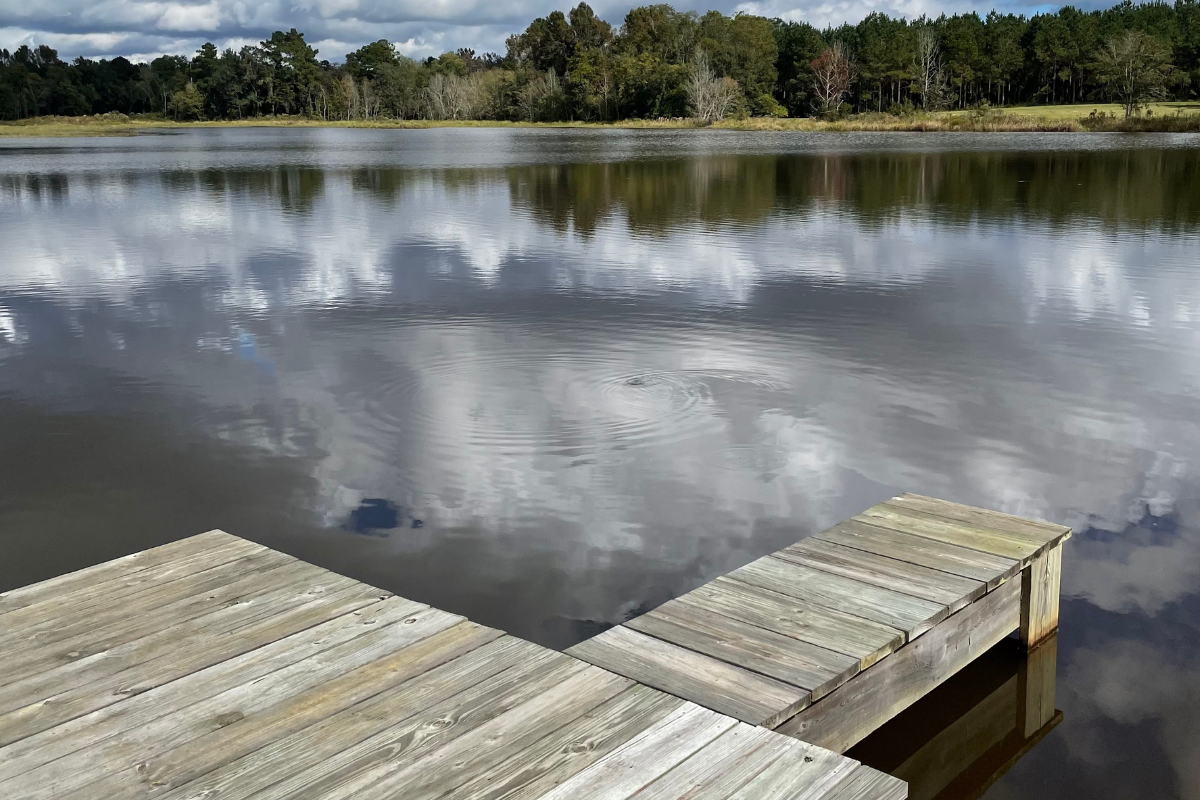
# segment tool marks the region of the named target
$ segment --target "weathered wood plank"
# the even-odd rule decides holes
[[[749,723],[769,727],[789,717],[809,702],[809,692],[692,651],[662,641],[621,626],[614,628],[570,648],[567,654],[641,683],[683,698]]]
[[[685,701],[653,689],[635,684],[601,706],[543,738],[512,758],[481,774],[455,790],[454,800],[536,800],[561,783],[632,740],[683,706]]]
[[[1056,545],[1034,558],[1022,574],[1021,614],[1020,633],[1022,645],[1028,649],[1035,647],[1058,628],[1058,622],[1060,601],[1061,545]]]
[[[765,729],[741,723],[723,733],[714,740],[642,789],[631,796],[632,800],[725,800],[785,753],[788,749],[788,740]]]
[[[543,796],[540,800],[626,800],[735,726],[733,720],[690,703],[626,745],[582,771]]]
[[[757,775],[730,796],[728,800],[817,800],[826,796],[828,791],[847,778],[860,766],[858,762],[827,750],[801,741],[796,741],[797,747],[789,749]]]
[[[905,800],[908,796],[907,785],[902,781],[864,765],[855,769],[847,779],[838,783],[832,790],[822,796],[822,800]]]
[[[803,641],[857,658],[860,669],[866,668],[898,647],[905,641],[905,634],[894,628],[843,612],[803,602],[784,594],[721,577],[678,598],[672,602],[695,607],[705,613],[720,614]]]
[[[171,715],[160,715],[129,728],[129,716],[93,726],[84,736],[43,745],[42,751],[72,747],[71,751],[53,761],[21,774],[9,782],[25,800],[63,800],[79,795],[77,791],[113,771],[130,770],[159,753],[260,712],[292,696],[325,683],[387,653],[451,626],[462,619],[430,608],[413,614],[394,613],[404,609],[392,602],[392,608],[380,612],[359,636],[349,637],[322,652],[275,670],[256,680],[174,710]],[[110,797],[106,791],[94,794],[84,789],[83,797]],[[406,625],[406,618],[416,622]]]
[[[719,614],[711,614],[682,603],[671,602],[628,622],[625,626],[656,638],[775,679],[810,692],[815,699],[846,680],[860,668],[857,658],[823,648]]]
[[[306,788],[295,795],[296,800],[380,800],[402,796],[407,800],[433,800],[446,796],[480,772],[490,770],[540,739],[619,694],[631,685],[631,681],[593,667],[588,667],[564,681],[545,681],[532,687],[541,689],[536,696],[477,728],[461,734],[441,747],[427,751],[412,760],[390,759],[334,787],[325,786]]]
[[[400,742],[404,748],[421,746],[417,740],[433,733],[444,739],[474,723],[483,708],[494,715],[500,713],[486,698],[516,697],[517,687],[537,678],[536,670],[556,665],[578,671],[582,666],[552,651],[506,636],[283,738],[179,786],[150,787],[151,796],[159,800],[245,800],[273,786],[304,785],[303,781],[284,783],[307,771],[305,780],[314,781],[343,768],[373,751],[382,752]],[[387,731],[386,735],[365,746],[361,743]]]
[[[1001,557],[876,525],[847,519],[812,538],[904,561],[985,582],[989,591],[1017,574],[1021,568],[1019,559]]]
[[[127,647],[144,638],[163,635],[173,628],[187,625],[197,618],[225,608],[240,605],[264,588],[293,587],[307,581],[328,591],[337,591],[354,587],[358,582],[302,564],[281,565],[262,572],[250,572],[221,585],[125,619],[118,618],[106,624],[82,629],[68,637],[9,651],[0,671],[0,686],[7,687],[74,665],[76,670],[95,664],[117,648]]]
[[[825,541],[809,538],[776,553],[776,557],[938,603],[948,605],[951,614],[986,592],[986,583],[899,560],[874,554]]]
[[[948,606],[903,594],[769,556],[748,564],[728,575],[733,579],[782,593],[801,600],[863,617],[905,632],[909,639],[916,638],[949,614]]]
[[[374,734],[320,761],[305,757],[301,768],[253,793],[254,800],[298,800],[302,797],[327,798],[351,796],[367,774],[376,769],[399,771],[432,753],[544,695],[546,687],[567,684],[577,689],[587,687],[577,679],[589,669],[586,665],[553,652],[539,649],[529,652],[520,663],[473,686],[459,686],[456,694],[445,701],[404,717]],[[347,719],[330,730],[336,734],[353,719]],[[243,797],[240,782],[232,786],[237,797]]]
[[[141,747],[136,762],[118,771],[115,760],[108,760],[107,775],[60,800],[84,800],[119,797],[130,798],[149,787],[169,787],[183,784],[410,679],[502,636],[500,632],[465,620],[406,645],[409,637],[396,641],[396,649],[348,671],[308,686],[255,713],[245,714],[238,719],[218,728],[207,724],[196,727],[199,735],[189,739],[178,734],[182,726],[176,721],[168,737],[179,745],[146,759],[149,749]],[[288,681],[287,692],[295,686],[294,679]]]
[[[854,677],[825,698],[776,728],[781,732],[841,753],[944,681],[1020,625],[1020,586],[1015,582],[1008,582],[935,627],[931,632]]]
[[[132,729],[144,731],[149,723],[193,707],[202,701],[233,691],[250,696],[246,702],[253,702],[256,679],[266,676],[410,616],[415,603],[398,598],[391,598],[353,612],[201,671],[62,724],[52,729],[25,738],[6,747],[5,758],[0,763],[0,781],[24,774],[44,764],[82,750],[95,752],[98,742]],[[428,609],[417,614],[453,616]]]
[[[225,554],[220,563],[162,565],[137,572],[129,578],[109,582],[111,594],[75,592],[83,596],[76,602],[45,602],[9,612],[0,631],[0,650],[13,654],[40,647],[113,623],[127,623],[144,609],[156,609],[180,600],[192,599],[215,587],[226,584],[247,573],[295,564],[295,559],[264,548],[248,555],[232,556],[238,551],[231,543],[198,555],[194,558],[218,560],[218,554]]]
[[[287,590],[275,596],[296,601],[289,607],[272,601],[270,610],[259,613],[238,627],[224,631],[210,631],[191,639],[164,636],[165,641],[154,643],[156,650],[165,650],[159,657],[119,670],[127,655],[119,649],[95,654],[89,663],[76,662],[65,666],[83,668],[60,675],[56,669],[48,672],[46,681],[38,682],[40,676],[5,687],[5,700],[17,703],[23,695],[30,702],[0,714],[0,746],[10,743],[166,684],[172,681],[377,602],[379,595],[368,586],[356,584],[330,592],[309,593]],[[118,669],[111,673],[103,671],[110,659]],[[31,689],[22,695],[21,690],[28,681]],[[17,690],[10,697],[8,689]],[[242,605],[253,606],[252,600]]]
[[[964,523],[916,511],[911,511],[882,504],[866,510],[852,519],[905,532],[1003,557],[1018,559],[1023,565],[1046,545],[1016,534],[997,530],[974,527]]]
[[[1019,534],[1044,543],[1050,543],[1070,536],[1070,527],[1032,518],[1021,517],[995,511],[909,493],[905,493],[884,502],[899,508],[927,513],[970,524]]]
[[[220,531],[211,531],[114,559],[97,565],[8,591],[0,595],[0,615],[46,601],[71,604],[78,599],[76,593],[92,594],[98,591],[106,597],[109,590],[102,585],[111,581],[130,577],[136,572],[157,566],[181,563],[212,549],[235,545],[240,555],[256,552],[261,546]]]

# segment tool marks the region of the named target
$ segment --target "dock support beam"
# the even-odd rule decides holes
[[[1058,544],[1035,557],[1022,572],[1020,636],[1022,646],[1028,650],[1037,646],[1058,629],[1062,544]]]

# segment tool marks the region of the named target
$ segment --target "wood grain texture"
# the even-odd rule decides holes
[[[605,756],[623,746],[685,705],[685,701],[644,686],[635,685],[582,717],[569,723],[491,770],[480,774],[455,790],[455,800],[535,800]]]
[[[1070,527],[1037,519],[1021,517],[944,500],[909,493],[905,493],[884,502],[899,508],[927,513],[979,526],[1016,533],[1047,544],[1058,541],[1070,535]]]
[[[59,670],[51,670],[36,678],[4,687],[5,701],[26,703],[0,715],[0,744],[10,743],[119,702],[293,634],[330,621],[378,601],[379,594],[359,584],[324,593],[308,594],[292,608],[272,604],[274,612],[213,638],[198,635],[194,641],[178,638],[172,628],[164,631],[166,642],[154,642],[167,651],[160,657],[119,670],[128,655],[119,648],[94,654],[86,661],[71,662],[67,667],[82,667],[61,675]],[[118,670],[111,673],[106,669],[110,664]]]
[[[1062,549],[1060,544],[1045,551],[1032,561],[1022,574],[1021,614],[1020,633],[1022,645],[1028,649],[1035,647],[1058,628],[1060,597],[1061,559]]]
[[[774,554],[779,558],[934,602],[947,605],[952,613],[982,595],[986,589],[986,583],[892,558],[862,551],[821,540],[808,539]]]
[[[730,796],[728,800],[819,800],[861,766],[858,762],[833,753],[828,750],[797,740],[798,747],[789,749],[757,775]]]
[[[736,726],[736,722],[716,713],[689,703],[626,745],[582,771],[543,796],[542,800],[627,800]]]
[[[903,631],[910,639],[919,636],[949,614],[948,605],[925,600],[769,556],[753,562],[731,573],[730,578],[781,593],[809,603],[856,615]]]
[[[721,614],[749,624],[857,658],[860,669],[866,668],[905,642],[905,634],[897,629],[840,611],[806,603],[790,596],[722,577],[680,597],[674,602],[692,606],[709,614]]]
[[[216,727],[205,726],[190,740],[173,731],[168,738],[176,745],[168,750],[142,747],[138,761],[121,771],[109,766],[109,774],[74,793],[61,796],[63,800],[81,800],[85,798],[132,797],[148,789],[181,785],[277,740],[342,711],[503,635],[498,631],[463,620],[428,636],[421,636],[408,645],[398,644],[380,657],[307,687],[288,685],[288,694],[279,691],[280,700],[256,713],[225,712],[225,719],[238,718]]]
[[[75,602],[77,592],[92,593],[109,581],[126,578],[139,571],[164,564],[178,564],[217,547],[233,545],[245,553],[256,552],[261,546],[220,531],[212,531],[138,552],[83,569],[5,592],[0,595],[0,614],[49,600],[58,604]]]
[[[1002,557],[860,521],[846,520],[816,535],[812,538],[912,563],[984,582],[989,591],[1020,572],[1020,560]]]
[[[814,697],[822,695],[858,671],[858,659],[719,614],[712,614],[687,604],[670,602],[649,613],[629,621],[627,627],[656,638],[775,679],[810,692]]]
[[[277,740],[259,750],[236,759],[181,786],[152,787],[152,796],[168,800],[204,800],[215,797],[225,800],[244,800],[320,764],[328,772],[338,768],[334,757],[357,746],[360,757],[370,753],[372,748],[361,743],[391,729],[391,733],[376,742],[380,750],[405,736],[418,737],[422,730],[442,730],[470,725],[479,693],[495,696],[512,692],[512,688],[537,676],[535,670],[564,662],[557,654],[511,637],[503,637],[397,686],[361,702],[318,723]]]
[[[829,792],[823,796],[823,800],[905,800],[908,796],[907,784],[885,773],[860,765],[848,778],[837,785]]]
[[[632,684],[628,680],[594,667],[585,667],[565,680],[545,680],[527,688],[538,690],[535,696],[474,729],[460,734],[444,745],[409,760],[390,759],[334,787],[325,786],[315,792],[307,786],[293,797],[328,800],[380,800],[402,796],[407,800],[433,800],[449,795],[479,772],[489,771],[539,740],[612,698]],[[734,724],[733,720],[713,714],[724,724]]]
[[[632,800],[724,800],[747,783],[788,750],[786,739],[765,729],[741,723],[728,730],[645,787],[631,796]]]
[[[1003,557],[1017,559],[1024,565],[1046,545],[1042,542],[1018,534],[976,526],[921,512],[881,504],[865,511],[851,519],[905,532]]]
[[[74,725],[94,715],[77,719],[61,727],[72,726],[71,733],[47,743],[39,733],[13,746],[37,745],[38,758],[57,753],[55,760],[29,769],[31,758],[14,759],[12,770],[22,770],[12,783],[26,800],[65,798],[103,773],[135,768],[160,752],[186,743],[209,732],[263,712],[290,697],[323,684],[389,652],[455,624],[462,619],[431,608],[415,613],[390,599],[374,615],[348,623],[330,634],[317,650],[217,694],[202,698],[203,684],[193,679],[204,672],[166,686],[164,690],[188,682],[191,692],[155,690],[100,711],[89,726]],[[0,775],[8,772],[9,764],[0,765]],[[404,624],[407,619],[417,620],[412,625]],[[112,796],[103,791],[97,797]],[[171,713],[162,713],[165,706]]]
[[[569,649],[569,655],[657,689],[673,694],[748,723],[770,727],[791,716],[809,702],[809,692],[721,661],[622,627],[614,628]]]
[[[1020,618],[1020,586],[1015,582],[1008,582],[943,622],[927,634],[856,676],[820,701],[778,727],[778,731],[841,753],[933,689],[1019,626]]]

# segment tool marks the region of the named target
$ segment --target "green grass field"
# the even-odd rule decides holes
[[[1097,104],[1093,104],[1018,106],[1003,108],[1004,113],[1032,116],[1053,120],[1076,120],[1088,117],[1093,111],[1123,117],[1125,108],[1118,104]],[[1200,102],[1165,102],[1150,104],[1149,109],[1154,116],[1173,115],[1178,113],[1189,114],[1200,113]]]

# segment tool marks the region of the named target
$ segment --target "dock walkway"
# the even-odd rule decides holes
[[[578,658],[730,716],[842,752],[891,719],[1018,628],[1025,646],[1034,647],[1057,628],[1061,546],[1071,529],[907,493],[880,504],[847,521],[758,560],[566,651]]]
[[[905,783],[834,752],[767,730],[599,667],[355,581],[225,533],[209,532],[0,595],[0,796],[8,800],[112,800],[118,798],[217,800],[284,798],[435,800],[899,800],[908,794]]]

